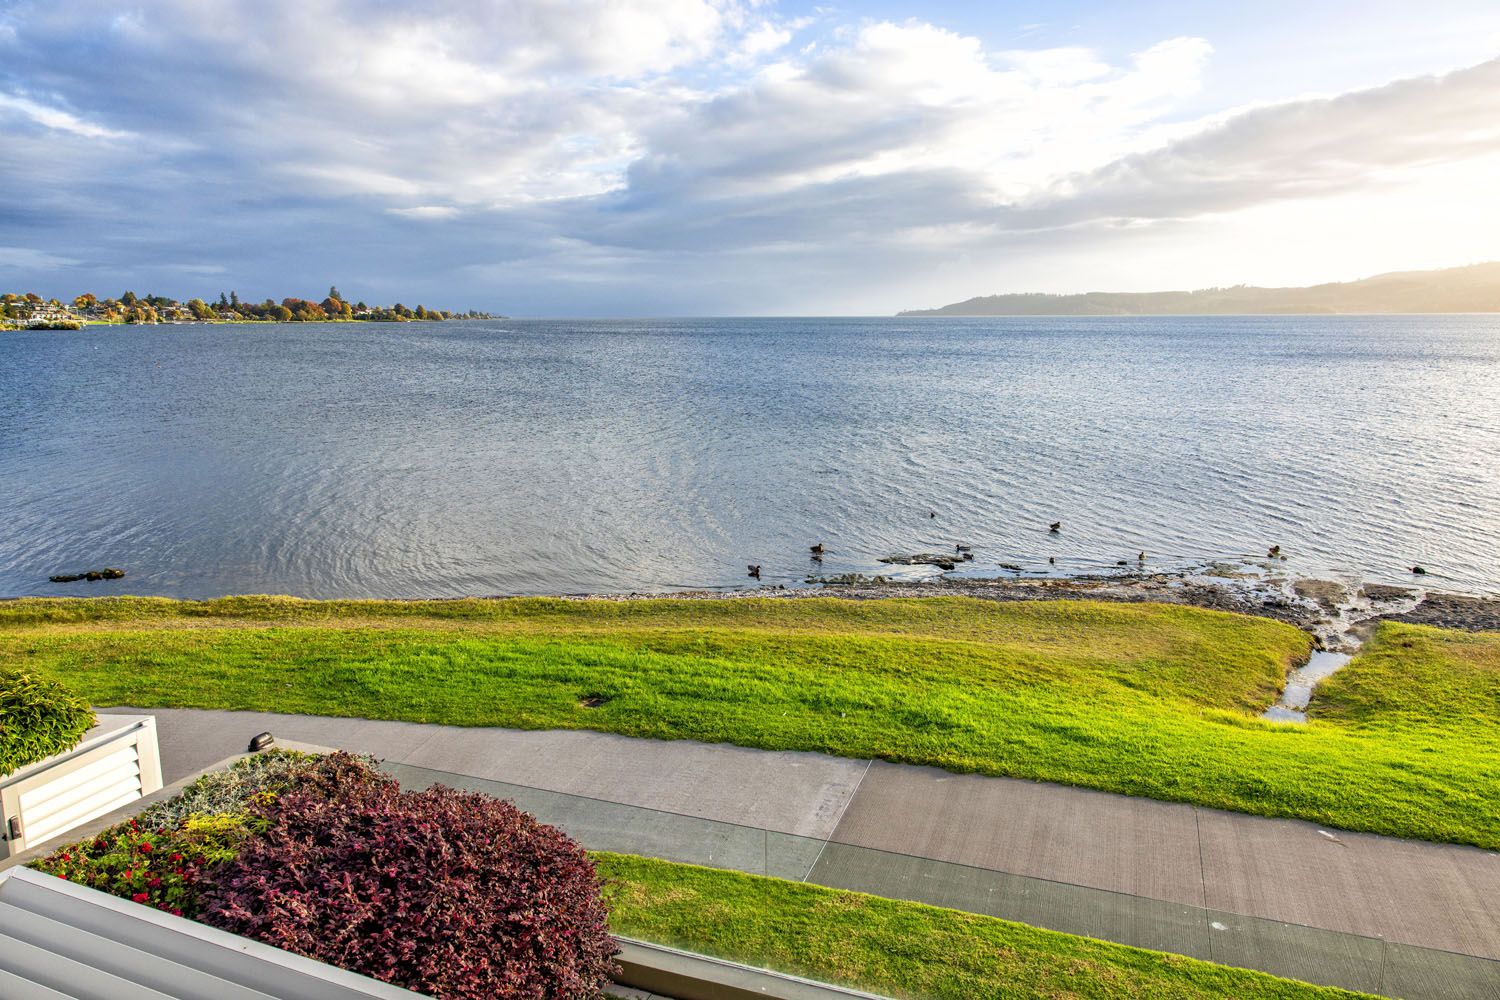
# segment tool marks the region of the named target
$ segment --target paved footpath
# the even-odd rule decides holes
[[[930,768],[680,741],[653,741],[582,731],[522,731],[241,712],[116,708],[105,712],[144,712],[157,716],[164,778],[168,783],[244,750],[250,736],[266,729],[282,739],[343,748],[389,761],[854,845],[1428,947],[1500,959],[1500,855],[1490,851],[1332,830],[1300,821],[1272,819],[1022,780],[957,775]]]

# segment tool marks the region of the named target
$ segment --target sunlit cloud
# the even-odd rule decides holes
[[[0,92],[0,116],[18,117],[49,129],[93,139],[124,139],[130,136],[129,132],[110,129],[88,121],[63,109],[51,106],[22,96]]]
[[[451,218],[459,214],[459,209],[453,206],[431,205],[421,205],[423,206],[399,207],[390,208],[385,210],[391,214],[414,219],[425,219],[438,220]]]

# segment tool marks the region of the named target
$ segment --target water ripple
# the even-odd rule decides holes
[[[795,582],[809,573],[808,544],[827,544],[823,572],[881,571],[880,555],[973,544],[976,572],[1007,564],[1108,568],[1144,548],[1155,566],[1283,547],[1297,569],[1402,581],[1419,562],[1447,587],[1500,591],[1500,319],[1463,317],[1010,320],[716,320],[130,329],[0,336],[0,594],[146,592],[190,596],[264,590],[322,597],[632,590],[743,583],[746,562],[763,563],[766,582]],[[126,567],[127,580],[95,585],[49,585],[47,575],[105,565]]]

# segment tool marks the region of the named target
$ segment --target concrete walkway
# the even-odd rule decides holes
[[[1337,831],[1302,822],[1264,818],[1028,781],[959,775],[929,768],[687,742],[659,742],[581,731],[520,731],[239,712],[122,708],[106,710],[157,715],[164,781],[172,781],[243,750],[250,736],[265,729],[284,739],[344,748],[405,764],[921,857],[1500,960],[1500,854],[1477,849]]]

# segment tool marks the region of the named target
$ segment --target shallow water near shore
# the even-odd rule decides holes
[[[1500,316],[912,320],[898,319],[568,321],[129,328],[0,334],[0,596],[133,593],[194,597],[258,591],[329,597],[652,591],[744,586],[749,563],[772,585],[846,573],[931,577],[937,568],[883,566],[881,556],[974,549],[957,574],[1071,575],[1179,568],[1282,546],[1288,574],[1408,583],[1421,564],[1427,588],[1500,592]],[[52,585],[49,575],[120,566],[124,580]]]

